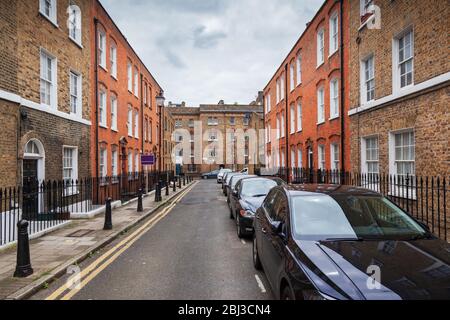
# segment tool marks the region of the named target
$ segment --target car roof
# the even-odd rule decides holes
[[[351,186],[340,185],[326,184],[302,184],[296,185],[291,184],[287,185],[281,186],[289,195],[294,196],[298,196],[307,195],[311,193],[316,193],[329,195],[333,196],[342,195],[351,195],[358,196],[356,195],[376,196],[380,196],[380,193],[370,190],[359,187]]]
[[[247,178],[245,178],[241,181],[245,182],[243,181],[264,180],[280,181],[284,181],[282,179],[278,177],[268,176],[267,177],[263,176],[250,176]]]

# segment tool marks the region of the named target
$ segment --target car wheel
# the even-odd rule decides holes
[[[294,295],[293,295],[292,291],[288,285],[286,285],[281,293],[280,300],[295,300]]]
[[[262,266],[260,260],[257,246],[256,237],[255,235],[253,238],[253,246],[252,244],[253,250],[253,263],[256,270],[262,270]]]

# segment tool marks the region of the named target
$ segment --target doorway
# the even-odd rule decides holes
[[[31,220],[37,216],[39,207],[38,186],[39,185],[38,178],[38,159],[24,159],[23,164],[23,219]]]

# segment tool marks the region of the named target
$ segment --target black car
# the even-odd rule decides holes
[[[219,175],[220,170],[216,170],[206,173],[202,174],[202,179],[217,179],[218,173]]]
[[[236,175],[243,175],[240,173],[236,172],[232,172],[227,174],[224,180],[223,181],[223,193],[226,197],[227,196],[228,188],[231,178]]]
[[[254,175],[240,174],[232,176],[228,185],[227,194],[227,203],[230,209],[230,217],[232,216],[230,203],[233,191],[235,188],[237,183],[241,180],[245,178],[250,178],[257,177]]]
[[[256,268],[263,268],[276,297],[281,299],[348,300],[450,299],[450,245],[432,235],[426,226],[409,215],[386,198],[376,192],[348,186],[324,185],[311,185],[307,186],[280,186],[272,189],[256,213],[254,223],[255,233],[253,243],[253,261]]]
[[[238,181],[230,197],[230,218],[235,219],[236,220],[237,232],[239,238],[253,234],[253,223],[255,212],[261,205],[269,191],[273,188],[284,184],[284,180],[277,178],[249,177],[251,178],[244,178]]]

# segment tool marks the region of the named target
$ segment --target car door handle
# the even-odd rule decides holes
[[[267,232],[266,228],[262,228],[261,230],[263,234],[267,234]]]

